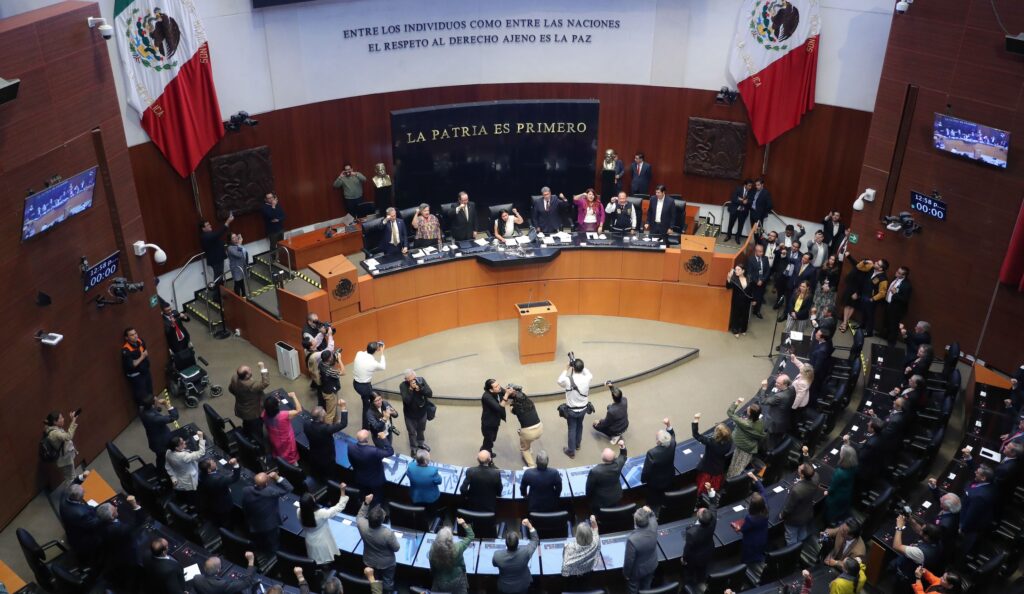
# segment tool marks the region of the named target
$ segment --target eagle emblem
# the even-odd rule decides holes
[[[752,11],[749,26],[750,33],[758,43],[766,49],[780,51],[786,51],[790,48],[785,42],[796,32],[800,21],[800,14],[798,9],[793,3],[786,0],[757,0]]]
[[[334,297],[340,300],[346,299],[354,293],[355,287],[351,280],[347,278],[342,278],[336,285],[333,291]]]
[[[548,333],[551,328],[550,322],[542,316],[536,316],[532,321],[528,327],[528,331],[531,335],[538,336],[542,336]]]
[[[704,259],[698,255],[694,255],[689,259],[685,265],[685,269],[692,275],[697,276],[703,275],[708,271],[708,267]]]
[[[129,15],[123,19],[127,44],[132,56],[136,62],[158,71],[168,71],[177,67],[180,62],[172,60],[181,40],[181,32],[177,21],[157,7],[151,12],[144,13],[138,8],[133,9]]]

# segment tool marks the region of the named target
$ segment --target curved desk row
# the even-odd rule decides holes
[[[616,239],[592,240],[577,236],[564,245],[523,245],[524,253],[464,242],[458,249],[435,253],[418,259],[410,256],[379,259],[375,274],[362,274],[342,255],[311,264],[319,288],[300,294],[277,288],[282,319],[277,319],[229,291],[222,291],[225,320],[266,353],[273,353],[278,340],[298,347],[306,317],[311,311],[332,322],[337,330],[336,345],[344,349],[343,360],[350,361],[367,342],[378,339],[392,345],[453,328],[516,318],[516,302],[551,300],[562,315],[600,315],[639,318],[723,331],[727,330],[732,295],[724,286],[727,273],[742,254],[714,253],[714,238],[682,236],[680,247],[656,247],[657,243]]]

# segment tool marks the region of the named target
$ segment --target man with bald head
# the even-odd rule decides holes
[[[264,390],[269,386],[268,371],[263,362],[258,362],[260,372],[259,378],[255,377],[251,368],[245,365],[240,366],[231,380],[229,386],[229,391],[235,398],[234,414],[242,420],[243,430],[250,438],[258,443],[262,442],[263,430],[263,423],[261,419],[262,403],[265,397]]]
[[[220,576],[222,569],[222,563],[220,558],[216,556],[209,557],[203,565],[202,574],[192,579],[192,584],[197,594],[241,594],[251,591],[257,580],[254,553],[246,550],[245,555],[247,563],[247,573],[243,576],[238,577]]]
[[[363,429],[356,433],[357,443],[348,443],[348,457],[353,470],[355,486],[360,489],[363,495],[374,494],[374,506],[383,504],[384,499],[384,486],[386,482],[382,460],[395,454],[389,441],[381,440],[380,447],[373,443],[370,431]]]
[[[244,487],[242,498],[242,509],[252,540],[258,551],[271,555],[277,554],[281,521],[279,505],[280,496],[293,491],[293,487],[285,478],[281,477],[275,472],[268,473],[260,472],[254,478],[254,485]]]
[[[466,470],[466,476],[460,488],[460,492],[466,499],[465,507],[470,510],[484,512],[495,512],[497,499],[502,491],[502,485],[500,472],[498,468],[494,466],[490,453],[486,450],[481,450],[477,455],[478,466]]]
[[[768,448],[773,448],[783,440],[790,427],[790,417],[793,403],[796,395],[789,376],[785,374],[779,374],[775,380],[774,386],[768,390],[768,380],[763,380],[759,391],[754,400],[761,406],[765,432],[768,434]]]
[[[622,497],[622,489],[620,481],[620,474],[627,457],[627,451],[624,441],[620,438],[617,444],[619,449],[618,457],[611,448],[605,448],[602,453],[602,462],[591,469],[587,477],[586,490],[592,513],[596,513],[602,507],[612,507],[618,504]]]

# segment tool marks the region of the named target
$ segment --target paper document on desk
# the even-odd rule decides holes
[[[980,456],[984,457],[994,462],[999,463],[1002,458],[1000,453],[996,451],[983,447],[979,451]]]
[[[192,564],[192,565],[185,567],[183,571],[185,581],[190,581],[196,577],[200,575],[200,569],[198,564]]]
[[[515,239],[516,243],[521,244],[519,245],[530,243],[531,241],[530,237],[528,236],[520,236]]]
[[[587,239],[594,240],[592,239],[597,239],[598,235],[596,232],[586,232],[586,235]]]
[[[514,246],[518,243],[517,242],[516,238],[512,237],[508,238],[504,238],[504,242],[506,246]]]
[[[544,245],[554,245],[555,241],[555,237],[547,236],[542,238],[542,241]]]
[[[803,333],[799,331],[791,331],[790,333],[790,337],[792,341],[802,341],[804,337]]]
[[[410,254],[413,259],[419,259],[423,258],[424,254],[423,250],[416,250]]]
[[[437,248],[433,247],[427,247],[423,249],[423,253],[426,255],[431,255],[438,252]]]
[[[488,244],[488,240],[484,238],[482,238],[474,241],[475,244],[479,246],[485,246]]]
[[[570,234],[566,232],[560,232],[554,235],[562,242],[568,243],[572,241],[572,238]]]
[[[376,259],[372,258],[366,260],[364,260],[364,264],[371,270],[377,267],[379,263]]]

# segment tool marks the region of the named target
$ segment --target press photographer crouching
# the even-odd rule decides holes
[[[510,385],[505,397],[510,404],[512,413],[517,417],[520,425],[519,433],[521,455],[524,462],[530,468],[537,467],[531,449],[532,443],[541,437],[543,430],[543,425],[532,401],[522,390],[521,386]]]
[[[581,445],[583,429],[583,419],[586,414],[594,413],[594,408],[589,399],[590,383],[593,377],[592,373],[586,368],[582,359],[577,359],[573,352],[568,352],[569,363],[558,379],[558,384],[565,390],[566,402],[559,406],[559,415],[566,419],[568,427],[568,440],[567,447],[562,450],[569,458],[574,458],[576,451]]]

